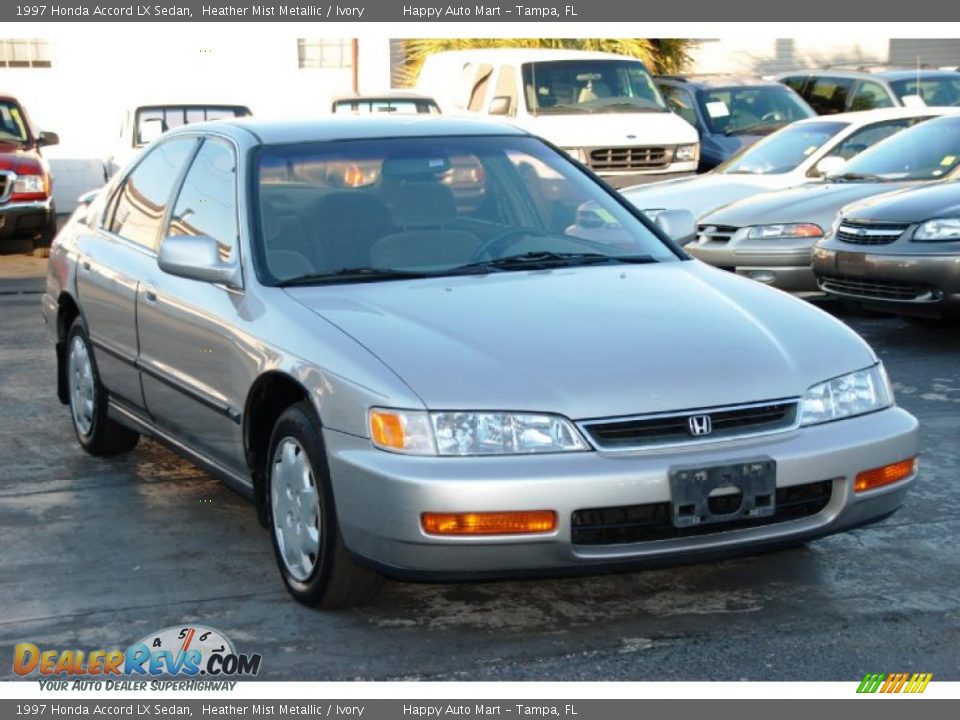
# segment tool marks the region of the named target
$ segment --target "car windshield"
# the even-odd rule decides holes
[[[832,175],[827,179],[910,180],[928,180],[946,178],[960,163],[960,117],[949,117],[922,123],[898,133],[862,153],[845,164],[837,176]]]
[[[791,122],[813,116],[814,112],[790,90],[780,85],[772,86],[718,88],[697,92],[697,99],[710,132],[717,134],[767,134]]]
[[[892,81],[889,85],[905,105],[922,104],[929,106],[960,106],[960,73],[955,73],[951,75],[928,77],[921,76],[918,83],[917,78]]]
[[[366,140],[263,146],[256,156],[256,205],[260,212],[260,231],[255,253],[263,280],[271,284],[301,284],[370,281],[457,274],[479,274],[581,265],[675,261],[679,257],[622,204],[565,157],[533,137],[515,136],[437,137]]]
[[[787,126],[753,145],[716,168],[715,172],[727,174],[777,174],[791,172],[842,130],[848,127],[848,123],[837,121],[819,121]]]
[[[354,99],[338,100],[334,105],[334,113],[343,113],[366,114],[377,113],[410,114],[440,114],[439,108],[434,101],[425,99],[407,98],[397,99],[393,98],[371,99]]]
[[[524,93],[528,110],[532,114],[560,114],[606,112],[669,112],[644,65],[638,61],[597,59],[593,60],[569,60],[527,63],[522,66]]]
[[[241,106],[211,106],[193,105],[179,106],[171,105],[169,106],[154,106],[138,108],[136,115],[135,145],[140,146],[145,145],[161,133],[189,124],[215,120],[249,116],[251,112],[248,108]]]
[[[0,142],[13,142],[24,143],[29,141],[29,135],[26,122],[18,105],[6,100],[0,100]]]

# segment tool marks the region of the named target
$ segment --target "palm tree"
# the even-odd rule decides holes
[[[690,62],[689,50],[694,41],[686,39],[598,38],[571,39],[557,38],[414,38],[400,41],[404,48],[403,66],[399,69],[397,84],[405,86],[413,85],[426,56],[446,50],[488,48],[548,48],[588,50],[609,52],[639,58],[654,73],[680,73]]]

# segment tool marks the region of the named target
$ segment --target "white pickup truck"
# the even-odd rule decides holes
[[[427,58],[415,84],[418,91],[435,97],[444,114],[496,116],[540,136],[558,146],[614,185],[623,186],[696,172],[699,156],[699,140],[696,130],[678,116],[669,111],[644,64],[635,58],[600,52],[544,49],[485,49],[437,52]]]

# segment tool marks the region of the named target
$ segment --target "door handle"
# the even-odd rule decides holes
[[[91,269],[91,263],[87,260],[83,260],[81,263],[81,268],[85,271],[90,271]]]
[[[149,285],[145,285],[143,289],[143,296],[145,301],[151,303],[157,303],[157,294],[156,290],[153,286]]]

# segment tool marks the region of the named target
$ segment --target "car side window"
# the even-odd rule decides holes
[[[807,75],[803,75],[799,76],[795,76],[784,78],[780,81],[802,96],[803,94],[803,88],[807,79]]]
[[[183,235],[211,237],[217,241],[221,260],[228,263],[234,256],[238,236],[237,205],[237,164],[233,150],[228,144],[217,139],[208,138],[196,155],[187,173],[176,201],[167,232],[171,236]]]
[[[149,249],[155,249],[173,187],[186,161],[197,142],[196,138],[175,138],[161,143],[150,149],[133,171],[123,182],[115,199],[115,205],[109,227],[111,232]]]
[[[818,114],[829,114],[845,112],[847,97],[854,83],[853,79],[828,77],[815,78],[803,96]]]
[[[899,131],[913,124],[913,119],[907,118],[903,118],[874,124],[866,126],[856,131],[840,143],[829,155],[834,156],[839,156],[846,160],[853,158],[861,152]]]
[[[894,104],[886,90],[879,83],[872,81],[862,81],[858,87],[850,103],[850,111],[855,111],[868,110],[880,108],[892,107]]]
[[[483,64],[478,66],[477,73],[473,77],[473,84],[470,92],[467,109],[476,112],[481,112],[484,108],[484,101],[493,71],[493,67],[488,64]]]
[[[681,117],[695,128],[698,128],[697,116],[692,96],[688,91],[668,85],[660,85],[659,88],[669,109],[673,112]]]

